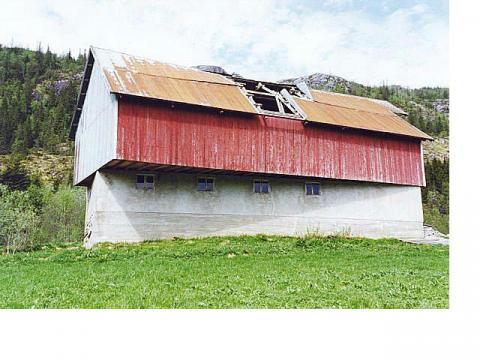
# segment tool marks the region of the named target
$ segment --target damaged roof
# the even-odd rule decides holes
[[[203,106],[235,111],[256,113],[255,109],[238,87],[235,82],[221,75],[203,71],[196,69],[169,64],[97,48],[92,48],[93,56],[99,63],[110,87],[112,93],[124,94]]]
[[[247,90],[245,84],[232,77],[188,67],[179,66],[94,47],[91,47],[70,131],[70,138],[74,139],[77,126],[79,121],[93,63],[97,62],[106,79],[111,93],[129,95],[246,113],[267,113],[271,115],[271,111],[262,111],[261,105],[255,102],[252,93],[259,93],[254,89]],[[401,135],[423,139],[432,138],[396,115],[404,112],[388,102],[353,96],[313,90],[305,94],[305,90],[300,87],[293,89],[291,84],[290,87],[275,96],[278,90],[265,89],[294,111],[294,115],[304,121]],[[259,88],[269,83],[260,83]],[[277,84],[276,88],[282,84]]]

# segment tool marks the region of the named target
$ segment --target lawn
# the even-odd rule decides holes
[[[448,293],[449,285],[448,270],[449,248],[444,246],[416,245],[389,239],[376,240],[337,237],[311,238],[272,237],[259,235],[248,237],[221,237],[192,240],[173,240],[132,245],[102,245],[86,251],[80,244],[58,247],[48,247],[35,251],[0,256],[0,308],[448,308],[449,300]]]

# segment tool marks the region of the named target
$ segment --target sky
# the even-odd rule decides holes
[[[411,0],[323,0],[277,0],[220,0],[216,1],[181,0],[155,1],[151,0],[119,1],[94,0],[72,1],[2,1],[0,16],[0,44],[37,48],[39,44],[58,53],[65,53],[70,49],[74,55],[92,45],[186,66],[202,64],[220,65],[228,71],[261,80],[277,80],[320,72],[339,76],[368,85],[395,84],[411,87],[432,86],[448,86],[448,0],[415,1]]]

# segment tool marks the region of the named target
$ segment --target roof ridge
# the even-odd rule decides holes
[[[367,101],[372,101],[377,104],[379,104],[374,101],[376,100],[386,102],[394,106],[396,106],[389,101],[384,99],[380,99],[372,98],[364,96],[349,94],[338,93],[329,91],[316,89],[311,88],[310,87],[311,91],[323,93],[335,96],[340,96],[369,100]],[[401,110],[404,110],[399,107],[397,107]]]
[[[313,99],[312,100],[299,98],[308,101],[310,101],[329,106],[337,107],[352,110],[363,112],[370,113],[383,116],[390,116],[394,115],[396,117],[401,118],[389,109],[384,109],[391,112],[391,114],[387,114],[378,112],[370,111],[365,110],[352,107],[344,106],[336,104],[332,104],[325,102],[320,101]],[[363,98],[368,100],[370,98]]]
[[[92,50],[98,49],[102,51],[124,55],[134,58],[138,60],[145,60],[151,62],[159,63],[164,65],[168,65],[174,67],[181,68],[185,70],[192,70],[190,71],[205,73],[205,71],[191,67],[192,66],[180,65],[169,62],[162,61],[148,57],[135,55],[126,52],[113,50],[105,48],[94,46],[90,46],[90,49],[94,49]],[[220,74],[214,74],[217,75],[222,75]]]
[[[233,82],[229,83],[213,81],[204,80],[190,79],[179,77],[161,75],[149,74],[149,73],[134,71],[124,68],[122,70],[130,72],[147,76],[162,78],[172,79],[185,81],[200,82],[208,83],[225,85],[230,86],[240,86]],[[223,75],[218,74],[221,76]]]

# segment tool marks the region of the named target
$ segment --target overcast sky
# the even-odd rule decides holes
[[[276,1],[270,0],[243,1],[239,0],[207,1],[192,0],[158,1],[143,0],[127,1],[16,1],[2,1],[0,15],[0,44],[36,48],[39,43],[55,52],[64,53],[70,49],[75,54],[91,45],[102,47],[183,65],[215,64],[249,77],[267,80],[276,80],[319,72],[337,75],[369,85],[387,83],[413,87],[428,86],[448,86],[448,0],[417,1],[375,0]]]

